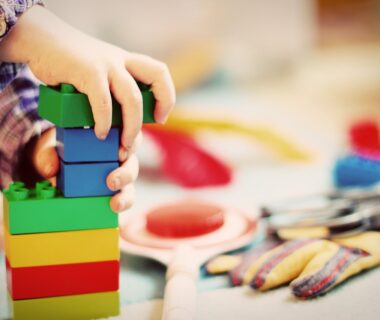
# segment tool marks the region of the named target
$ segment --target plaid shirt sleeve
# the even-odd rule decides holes
[[[21,14],[34,5],[38,4],[43,5],[43,0],[0,0],[0,41],[5,37],[16,23]],[[0,90],[3,90],[7,85],[16,76],[18,72],[23,66],[20,64],[0,62]]]
[[[26,65],[0,62],[0,186],[4,189],[10,182],[19,178],[18,168],[20,157],[24,147],[32,138],[48,128],[51,124],[39,118],[37,113],[38,95],[38,88],[39,82],[32,74]],[[36,4],[42,4],[41,0],[0,0],[0,42],[16,23],[19,16],[30,7]]]

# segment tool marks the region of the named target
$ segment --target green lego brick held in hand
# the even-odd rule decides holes
[[[7,228],[11,234],[23,234],[53,232],[96,229],[114,228],[118,226],[118,216],[109,207],[110,196],[98,197],[64,198],[56,188],[51,185],[48,181],[37,182],[35,189],[29,189],[21,182],[15,182],[10,184],[9,188],[3,191],[4,197],[4,221]]]
[[[59,127],[66,128],[94,126],[94,120],[90,104],[87,95],[78,92],[75,87],[69,84],[61,84],[59,87],[53,87],[40,85],[38,113],[41,117],[50,121]],[[155,122],[154,117],[154,113],[155,101],[154,96],[148,85],[138,83],[142,95],[143,105],[143,123],[151,123]],[[119,103],[112,97],[112,126],[122,126],[121,108]]]

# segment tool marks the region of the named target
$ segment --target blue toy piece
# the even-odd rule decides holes
[[[363,158],[355,155],[349,155],[342,158],[337,161],[333,170],[333,177],[335,185],[339,188],[350,187],[368,187],[380,182],[380,162]]]
[[[83,129],[85,128],[64,128],[56,127],[57,151],[61,159],[65,162],[71,163],[86,162],[95,162],[118,161],[119,135],[119,128],[111,128],[107,137],[104,141],[98,139],[96,136],[93,128]]]
[[[60,171],[58,175],[57,185],[65,197],[78,197],[101,196],[113,195],[115,193],[108,188],[106,184],[106,179],[109,173],[119,166],[119,162],[108,162],[86,163],[70,164],[60,161]]]

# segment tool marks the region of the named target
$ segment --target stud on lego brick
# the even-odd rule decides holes
[[[119,128],[111,128],[106,139],[102,141],[97,138],[95,134],[94,129],[90,128],[85,129],[83,128],[61,128],[57,127],[56,129],[57,151],[61,159],[65,162],[73,163],[82,162],[95,162],[118,161],[119,137]]]
[[[60,171],[58,174],[57,185],[65,197],[81,197],[104,196],[116,194],[109,189],[106,184],[106,179],[109,173],[119,166],[118,162],[83,163],[71,164],[60,161]]]
[[[40,85],[39,101],[38,112],[41,117],[50,121],[59,127],[68,128],[79,127],[94,126],[94,120],[90,104],[87,95],[77,92],[74,87],[68,84],[62,84],[58,87],[51,87],[43,85]],[[154,122],[154,113],[155,101],[154,96],[149,86],[144,85],[140,85],[143,103],[143,122],[146,123]],[[122,124],[121,109],[120,105],[113,97],[112,102],[112,126],[119,126]]]
[[[119,231],[117,228],[109,229],[104,229],[47,233],[11,235],[5,226],[4,231],[5,253],[11,267],[23,267],[42,266],[66,264],[102,261],[119,260],[119,252],[118,241]]]
[[[105,261],[45,266],[23,267],[14,268],[10,266],[9,262],[6,258],[7,282],[8,290],[13,300],[39,298],[61,296],[101,292],[117,291],[119,286],[119,261]]]
[[[9,297],[9,308],[11,311],[13,320],[29,320],[33,319],[44,320],[70,320],[104,318],[118,315],[120,310],[119,297],[119,293],[116,291],[112,292],[107,292],[57,297],[22,300],[14,300]]]
[[[109,228],[113,228],[118,226],[118,217],[109,207],[110,196],[79,198],[64,198],[56,188],[52,187],[50,181],[42,181],[37,183],[35,189],[26,189],[23,182],[16,182],[9,185],[9,188],[3,191],[4,223],[11,234],[21,234],[40,233],[81,230]]]

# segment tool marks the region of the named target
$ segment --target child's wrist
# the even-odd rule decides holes
[[[55,16],[41,6],[35,5],[27,10],[19,17],[17,22],[8,33],[6,37],[0,42],[0,60],[6,62],[29,64],[32,60],[38,60],[38,57],[41,56],[41,52],[45,49],[43,44],[50,41],[47,38],[46,34],[51,34],[48,24],[51,19],[55,19]],[[55,29],[54,24],[49,27]]]

